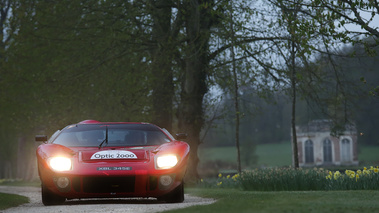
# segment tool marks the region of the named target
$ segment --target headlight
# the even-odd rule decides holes
[[[58,171],[67,171],[71,169],[72,165],[71,159],[70,158],[62,157],[52,157],[54,158],[50,158],[49,163],[50,166],[53,170]]]
[[[162,156],[158,156],[156,159],[156,163],[157,169],[168,169],[173,167],[178,163],[178,159],[177,156],[173,155],[164,155]]]

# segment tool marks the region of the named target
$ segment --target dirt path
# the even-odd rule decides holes
[[[11,213],[15,212],[20,213],[48,213],[55,212],[53,213],[68,212],[93,213],[102,212],[100,213],[110,212],[114,213],[121,212],[131,212],[135,213],[154,212],[160,212],[173,209],[183,208],[195,205],[206,205],[215,202],[215,200],[191,196],[186,194],[184,203],[172,204],[160,203],[153,199],[92,199],[68,201],[65,205],[51,206],[44,206],[41,201],[40,188],[34,187],[24,187],[4,186],[0,186],[0,192],[16,194],[25,196],[29,198],[30,202],[20,206],[0,211],[0,213]]]

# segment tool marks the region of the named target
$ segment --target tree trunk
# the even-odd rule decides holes
[[[172,113],[173,104],[174,88],[173,84],[172,61],[173,50],[170,46],[171,11],[171,7],[167,5],[167,0],[151,0],[151,12],[153,21],[152,38],[154,46],[151,52],[152,59],[153,89],[152,97],[153,111],[153,115],[152,122],[157,125],[171,132],[172,128],[172,119],[173,111]]]
[[[231,47],[232,65],[232,69],[234,84],[234,101],[236,126],[235,127],[235,139],[237,154],[237,162],[238,168],[237,166],[238,174],[242,172],[241,164],[239,135],[240,121],[239,97],[239,95],[238,91],[239,89],[237,74],[235,57],[234,44],[235,38],[234,38],[233,17],[233,5],[231,1],[230,21],[231,35],[231,39],[232,44]]]
[[[295,59],[296,55],[295,42],[295,26],[293,25],[294,21],[292,21],[291,23],[290,21],[291,45],[291,79],[292,99],[292,113],[291,118],[292,136],[292,140],[293,164],[294,168],[299,168],[298,149],[297,144],[296,123],[296,68]],[[294,11],[294,17],[296,21],[296,19],[297,11]]]
[[[193,182],[197,180],[198,178],[197,166],[199,161],[197,149],[200,143],[200,132],[203,126],[203,97],[207,91],[206,80],[208,60],[207,59],[209,36],[211,10],[211,6],[207,7],[207,1],[190,0],[186,3],[185,25],[187,41],[184,72],[182,77],[181,100],[178,111],[178,124],[179,130],[188,133],[188,140],[191,150],[187,172],[186,181]]]

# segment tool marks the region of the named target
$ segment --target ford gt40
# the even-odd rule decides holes
[[[146,123],[114,122],[100,122],[92,120],[87,120],[76,124],[70,125],[54,133],[49,139],[44,135],[36,135],[36,141],[44,142],[36,149],[39,176],[41,180],[42,201],[44,205],[52,205],[61,204],[70,199],[93,198],[152,197],[162,201],[171,203],[184,202],[183,180],[186,170],[190,149],[188,144],[179,140],[185,138],[185,134],[177,134],[176,139],[166,130],[152,124]]]

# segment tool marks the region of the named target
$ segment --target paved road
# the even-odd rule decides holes
[[[195,205],[206,205],[215,202],[215,200],[191,196],[186,194],[184,203],[172,204],[160,203],[153,199],[96,199],[78,200],[68,201],[65,205],[51,206],[44,206],[41,201],[40,188],[32,187],[0,186],[0,192],[17,194],[25,196],[29,198],[30,202],[20,206],[0,211],[2,213],[48,213],[55,212],[53,213],[68,212],[93,213],[100,213],[110,212],[115,213],[120,212],[145,213],[160,212],[173,209],[189,207]]]

